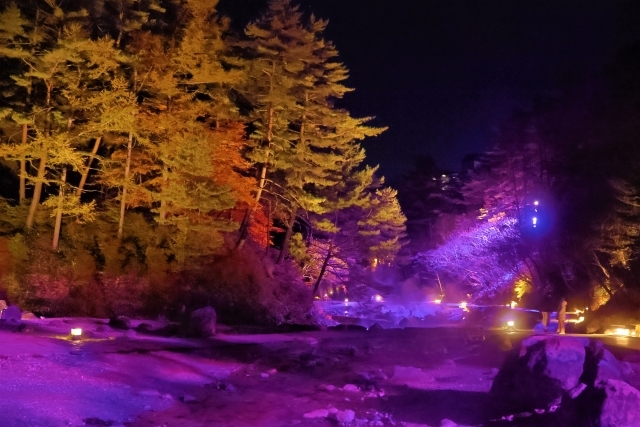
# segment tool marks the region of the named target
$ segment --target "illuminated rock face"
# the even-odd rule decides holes
[[[623,381],[628,373],[625,364],[620,362],[599,342],[583,338],[548,336],[534,336],[523,341],[521,347],[512,351],[496,376],[490,392],[493,399],[495,416],[506,416],[525,413],[532,417],[546,417],[575,427],[596,425],[612,427],[617,426],[640,426],[640,391]]]

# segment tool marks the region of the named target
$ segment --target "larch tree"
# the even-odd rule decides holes
[[[256,21],[248,25],[244,32],[248,40],[241,43],[247,62],[247,75],[246,86],[242,88],[242,94],[252,106],[251,124],[256,129],[251,133],[247,156],[257,167],[257,185],[254,201],[247,211],[241,229],[237,246],[238,250],[244,245],[252,222],[254,213],[259,207],[270,175],[282,169],[282,160],[290,149],[291,124],[295,119],[298,100],[292,90],[305,66],[303,60],[312,56],[313,46],[313,34],[306,29],[302,22],[302,13],[288,0],[272,0],[268,6],[268,10]]]
[[[77,144],[82,139],[83,129],[75,125],[75,112],[68,108],[67,95],[69,91],[81,91],[86,82],[84,73],[86,62],[84,53],[89,41],[82,25],[86,13],[82,10],[65,12],[52,1],[44,5],[47,9],[39,9],[32,21],[21,21],[20,25],[32,37],[24,39],[24,44],[8,47],[12,57],[20,57],[25,66],[11,77],[26,93],[30,104],[29,109],[33,111],[31,130],[33,142],[26,145],[27,131],[23,124],[23,136],[19,145],[3,146],[2,156],[10,160],[38,162],[37,176],[30,179],[34,184],[33,196],[26,221],[26,228],[32,228],[41,197],[43,184],[58,183],[59,194],[54,215],[55,219],[53,247],[57,249],[63,208],[67,208],[69,214],[90,217],[92,206],[74,207],[62,202],[68,167],[77,168],[82,161],[83,154],[77,150]],[[26,168],[21,164],[21,177]],[[21,194],[25,186],[21,181]]]
[[[189,18],[180,38],[171,49],[158,48],[147,60],[148,73],[146,93],[140,118],[141,130],[138,141],[142,148],[158,166],[157,174],[147,176],[144,184],[152,198],[157,221],[161,226],[174,226],[178,231],[174,239],[178,260],[182,262],[195,255],[209,254],[222,243],[220,232],[232,229],[234,225],[218,217],[217,213],[233,208],[236,201],[230,187],[217,179],[213,159],[229,152],[227,148],[231,138],[238,138],[238,133],[229,122],[233,115],[231,102],[222,102],[229,112],[217,105],[224,96],[224,89],[242,77],[242,73],[226,70],[222,63],[224,46],[220,40],[221,29],[216,27],[223,24],[217,19],[214,7],[191,1],[187,7]],[[229,126],[230,132],[222,132],[221,126]]]

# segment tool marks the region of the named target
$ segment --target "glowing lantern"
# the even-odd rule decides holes
[[[349,299],[347,298],[345,298],[344,302],[347,303],[349,302]]]
[[[383,299],[381,295],[375,295],[375,301],[377,302],[381,302]]]
[[[459,306],[459,308],[463,309],[467,309],[467,302],[461,302]]]
[[[512,320],[508,320],[510,321],[507,321],[507,326],[511,328],[513,328],[515,324],[516,323]]]
[[[511,301],[510,306],[511,309],[513,309],[517,306],[517,302],[513,301]]]
[[[74,337],[80,337],[82,334],[82,329],[80,328],[72,328],[71,331],[71,336]]]
[[[439,304],[443,301],[440,299],[436,299],[433,301],[437,304]]]

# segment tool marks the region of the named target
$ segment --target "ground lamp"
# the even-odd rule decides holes
[[[82,335],[82,329],[80,328],[72,328],[70,333],[71,333],[72,340],[73,339],[80,339]]]

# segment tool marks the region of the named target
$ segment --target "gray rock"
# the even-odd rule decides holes
[[[621,427],[640,426],[640,396],[640,391],[628,384],[622,381],[613,379],[607,379],[596,384],[596,389],[603,391],[606,396],[602,405],[600,417],[600,427]]]
[[[552,401],[562,397],[564,393],[576,387],[579,383],[584,368],[586,351],[584,347],[590,343],[588,339],[561,337],[534,336],[523,341],[519,350],[515,349],[507,357],[495,378],[490,391],[494,402],[501,406],[500,412],[516,413],[530,411],[541,408],[547,408]]]
[[[114,316],[110,318],[108,325],[113,328],[116,329],[127,330],[131,329],[132,326],[131,321],[132,320],[127,317],[123,316]]]
[[[328,417],[329,413],[330,412],[326,409],[317,409],[319,410],[312,411],[304,414],[303,417],[306,418],[324,418]]]
[[[380,331],[384,329],[379,323],[375,323],[369,327],[368,330],[371,331]]]
[[[37,319],[37,316],[31,312],[27,311],[23,312],[22,311],[21,318],[23,320],[32,320]]]
[[[458,427],[458,424],[448,419],[443,419],[442,421],[441,419],[440,427]]]
[[[152,331],[153,329],[152,325],[151,324],[142,322],[144,323],[141,323],[134,329],[138,332],[146,333]]]
[[[336,416],[336,420],[340,423],[348,423],[352,422],[355,418],[355,412],[347,409],[347,410],[342,411],[338,411],[335,415]]]
[[[531,413],[535,414],[554,413],[562,425],[580,426],[623,427],[640,426],[640,392],[622,380],[630,373],[628,367],[619,361],[599,342],[569,337],[545,336],[536,336],[523,341],[521,348],[512,352],[506,359],[494,381],[490,394],[497,406],[494,415]],[[539,421],[546,425],[546,421]]]
[[[17,322],[21,320],[22,316],[21,310],[15,305],[11,305],[2,311],[2,315],[1,313],[0,318],[2,320],[12,321]]]
[[[190,316],[189,333],[190,336],[207,338],[214,336],[216,332],[217,316],[215,311],[212,307],[208,306],[194,311]]]
[[[143,396],[160,397],[161,395],[162,394],[158,391],[154,389],[145,389],[147,390],[143,390],[139,391],[139,395]]]
[[[186,395],[181,396],[180,400],[184,403],[195,403],[198,401],[194,396],[186,394]]]

